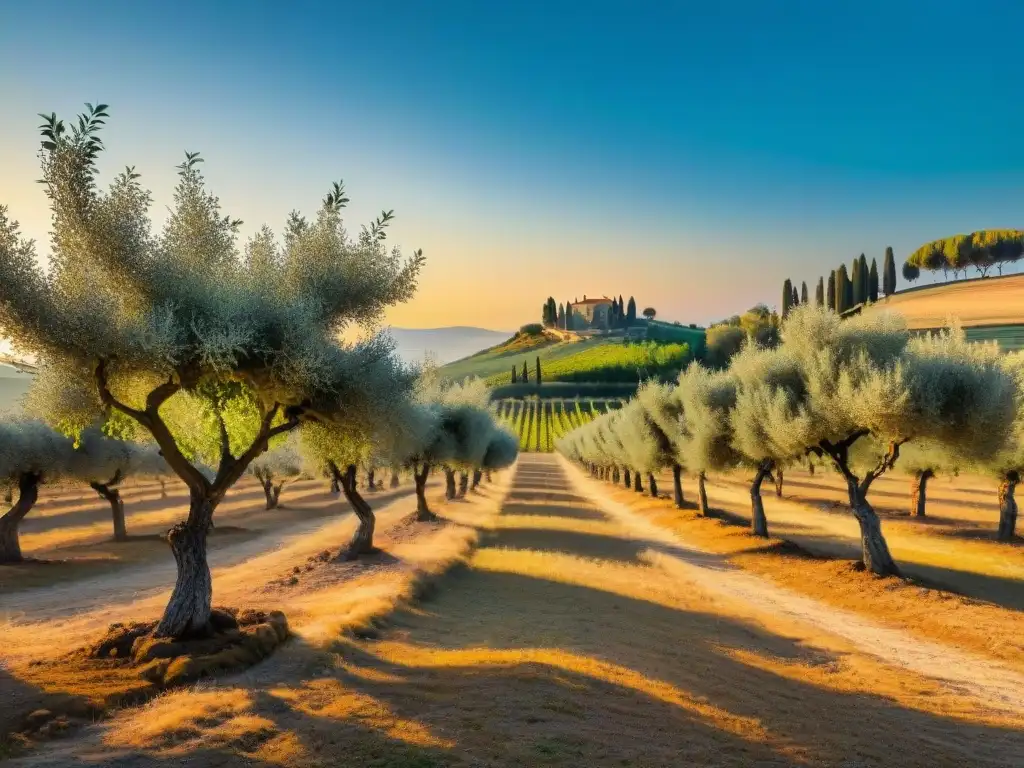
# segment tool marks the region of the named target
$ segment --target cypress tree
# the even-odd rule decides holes
[[[517,368],[514,364],[512,367],[512,372],[511,381],[512,385],[517,383]]]
[[[843,279],[844,277],[844,295],[845,309],[851,309],[854,305],[854,299],[853,284],[848,272],[844,270]]]
[[[840,314],[849,309],[851,299],[848,275],[846,265],[842,264],[836,273],[835,288],[835,311]]]
[[[851,306],[855,306],[863,302],[863,298],[866,293],[861,274],[859,260],[855,259],[851,266],[851,280],[853,289]]]
[[[528,383],[529,380],[528,375],[528,366],[525,360],[522,365],[522,377],[521,379],[522,383]]]
[[[782,300],[781,313],[783,318],[787,317],[792,306],[792,296],[793,296],[791,280],[788,277],[784,282],[782,290]]]
[[[624,327],[626,323],[625,306],[621,293],[618,297],[618,317],[619,323],[618,327]]]
[[[538,355],[535,362],[535,383],[539,386],[542,380],[541,377],[541,361]]]
[[[795,307],[800,304],[800,300],[799,295],[797,289],[794,284],[792,291],[792,306]]]
[[[879,293],[879,276],[876,261],[873,257],[871,264],[868,283],[868,299],[872,302],[877,302]]]
[[[557,327],[561,329],[565,329],[565,309],[563,304],[559,304],[558,309]]]
[[[883,269],[883,289],[886,296],[892,295],[896,290],[896,271],[893,250],[891,247],[886,247]]]
[[[809,304],[809,296],[807,286],[805,281],[802,281],[801,285],[800,300],[800,304]]]
[[[836,270],[831,270],[829,278],[826,287],[826,305],[829,310],[836,311]]]
[[[825,305],[825,295],[824,278],[820,276],[816,287],[815,300],[816,305],[820,307]]]
[[[574,322],[574,315],[571,304],[567,302],[566,306],[565,315],[565,330],[569,331],[573,330]]]
[[[636,304],[634,299],[631,295],[627,305],[626,320],[626,326],[630,327],[635,324],[636,318]]]
[[[866,303],[869,296],[869,270],[865,255],[862,253],[859,258],[858,267],[860,274],[860,282],[861,286],[860,303]]]

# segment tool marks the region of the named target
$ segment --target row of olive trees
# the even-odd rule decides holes
[[[1024,356],[1001,356],[993,345],[969,344],[957,328],[935,336],[912,338],[898,318],[884,313],[841,321],[835,313],[808,305],[793,311],[782,328],[782,343],[772,350],[749,345],[733,358],[728,369],[714,372],[695,364],[683,373],[676,388],[646,385],[629,406],[567,435],[558,448],[601,474],[627,467],[647,474],[671,466],[677,479],[676,502],[683,502],[678,479],[684,468],[701,481],[701,510],[708,511],[702,482],[707,472],[745,469],[754,473],[750,488],[753,532],[766,537],[768,528],[761,497],[761,483],[789,465],[813,459],[831,466],[846,482],[851,510],[860,524],[863,564],[878,575],[898,572],[868,497],[873,481],[896,466],[907,444],[940,467],[952,465],[989,471],[1000,478],[1000,539],[1012,539],[1016,518],[1014,495],[1024,460]]]
[[[154,635],[183,637],[210,632],[212,582],[207,557],[207,536],[224,495],[276,439],[307,425],[338,435],[371,432],[374,417],[413,397],[417,378],[398,361],[389,338],[378,334],[353,345],[341,341],[344,330],[376,324],[388,307],[412,297],[424,260],[419,250],[409,258],[385,245],[392,212],[386,211],[352,237],[343,225],[342,212],[349,200],[341,183],[335,183],[312,219],[291,213],[280,237],[264,226],[240,248],[237,235],[241,222],[223,213],[218,199],[207,190],[197,153],[186,153],[167,223],[156,231],[149,218],[150,196],[132,167],[117,175],[106,189],[100,188],[98,161],[105,147],[99,135],[108,115],[106,105],[87,105],[87,111],[69,125],[51,114],[42,124],[42,179],[53,212],[49,269],[42,269],[34,247],[0,205],[0,328],[18,351],[35,356],[41,367],[32,392],[36,411],[65,433],[78,434],[99,422],[116,423],[120,435],[154,443],[165,463],[190,491],[189,515],[167,533],[177,567],[175,587]],[[432,446],[421,447],[421,473],[430,467]],[[441,420],[457,431],[458,419]]]
[[[87,484],[110,505],[114,539],[121,542],[128,539],[123,500],[119,488],[129,479],[162,479],[170,476],[170,470],[153,446],[146,446],[107,437],[95,429],[84,431],[76,445],[73,440],[39,420],[25,419],[0,422],[0,486],[5,487],[11,506],[0,518],[0,563],[13,563],[23,561],[19,533],[21,523],[37,503],[40,486],[66,482]]]

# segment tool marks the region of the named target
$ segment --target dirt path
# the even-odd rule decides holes
[[[724,567],[719,557],[687,549],[592,499],[554,456],[522,455],[500,514],[480,519],[481,543],[465,567],[444,576],[429,599],[396,615],[377,639],[336,638],[326,654],[299,642],[243,676],[165,696],[89,731],[87,738],[54,745],[19,764],[71,768],[100,764],[144,768],[172,765],[265,766],[377,765],[440,768],[551,766],[823,766],[849,768],[941,766],[1004,767],[1024,765],[1024,717],[1010,705],[1019,690],[955,689],[943,675],[921,673],[916,664],[895,663],[877,648],[869,649],[783,600],[766,605],[764,583],[739,589],[741,574]]]
[[[656,564],[708,591],[739,599],[766,611],[808,623],[845,639],[862,651],[885,663],[896,664],[943,683],[959,694],[973,697],[988,706],[1012,713],[1024,710],[1024,676],[997,663],[951,647],[923,640],[898,629],[892,629],[795,593],[725,563],[716,555],[689,545],[679,537],[646,521],[625,506],[602,495],[600,486],[587,478],[575,467],[565,466],[573,485],[603,511],[624,523],[637,539],[651,545],[646,555]]]
[[[40,648],[46,648],[46,655],[53,655],[80,644],[112,622],[138,620],[151,616],[166,603],[175,579],[175,564],[169,552],[153,562],[124,568],[105,575],[0,595],[0,629],[8,640],[0,654],[0,661],[17,662],[23,656],[38,657]],[[339,513],[331,517],[297,521],[283,529],[270,529],[232,543],[230,534],[224,534],[225,540],[210,548],[209,557],[213,576],[215,604],[243,605],[251,599],[253,584],[263,584],[269,574],[283,575],[296,563],[325,549],[338,550],[351,535],[355,525],[347,503],[341,500],[334,503]],[[379,529],[386,529],[413,491],[405,489],[375,504]]]

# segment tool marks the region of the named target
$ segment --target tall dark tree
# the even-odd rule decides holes
[[[853,284],[848,272],[844,276],[844,290],[846,309],[851,309],[854,305],[854,295]]]
[[[883,266],[883,290],[886,296],[892,295],[896,290],[896,269],[894,259],[894,255],[892,247],[886,247],[885,256]]]
[[[825,292],[824,279],[820,276],[816,287],[815,296],[815,304],[820,307],[825,305]]]
[[[514,365],[512,366],[511,381],[512,384],[516,384],[518,376],[517,375],[517,366]]]
[[[861,253],[858,262],[858,268],[860,275],[861,292],[860,299],[860,303],[866,303],[868,299],[870,286],[869,285],[870,278],[869,275],[869,270],[865,254]]]
[[[521,379],[522,383],[528,383],[529,379],[528,370],[528,366],[525,360],[522,365],[522,370]]]
[[[574,324],[574,313],[571,304],[567,302],[565,309],[565,321],[564,328],[569,331],[573,330]]]
[[[618,327],[625,327],[626,323],[626,312],[625,308],[626,306],[623,299],[621,293],[618,297],[619,317],[619,322]]]
[[[541,370],[541,361],[538,355],[535,362],[535,382],[538,386],[542,383]]]
[[[800,304],[800,300],[798,292],[795,284],[792,289],[792,306],[795,307]]]
[[[809,304],[809,297],[807,285],[805,281],[802,281],[801,285],[800,300],[800,304]]]
[[[781,313],[783,318],[787,317],[793,304],[793,291],[791,279],[785,278],[782,290],[782,298]]]
[[[850,276],[853,288],[852,299],[851,306],[855,306],[863,302],[866,292],[861,273],[859,259],[855,259],[851,265]]]
[[[852,298],[849,278],[846,265],[842,264],[836,273],[835,284],[835,311],[840,314],[850,308]]]
[[[879,294],[879,277],[876,260],[873,257],[870,267],[868,283],[868,299],[872,302],[877,302]]]
[[[628,301],[626,315],[626,326],[630,327],[635,324],[637,312],[636,311],[636,304],[634,298],[632,295]]]
[[[557,327],[561,329],[565,329],[565,308],[563,304],[559,304],[558,306]]]
[[[836,270],[831,270],[826,287],[826,304],[827,308],[833,311],[836,311],[836,304],[837,292],[836,288],[837,276]]]

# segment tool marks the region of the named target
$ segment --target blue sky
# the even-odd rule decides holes
[[[1013,32],[1024,27],[1024,4],[1005,2],[880,2],[564,3],[394,2],[386,4],[232,3],[47,3],[45,13],[29,2],[5,0],[0,36],[0,169],[0,196],[31,235],[45,241],[47,213],[36,179],[37,112],[75,113],[86,100],[112,104],[104,169],[136,164],[154,193],[158,221],[168,200],[182,150],[202,150],[212,188],[250,230],[265,222],[278,226],[290,208],[313,209],[331,181],[343,176],[352,195],[352,219],[361,223],[383,207],[396,209],[395,241],[429,256],[419,297],[390,315],[395,324],[422,327],[462,324],[509,328],[533,319],[548,293],[559,299],[608,292],[632,294],[667,318],[706,323],[761,301],[774,304],[784,277],[808,281],[863,252],[878,258],[890,243],[901,257],[925,240],[975,228],[1020,226],[1024,205],[1024,67]]]

